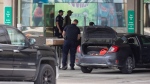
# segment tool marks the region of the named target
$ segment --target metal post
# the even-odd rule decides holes
[[[141,0],[140,1],[140,12],[141,10],[140,15],[140,34],[142,34],[143,36],[144,32],[144,24],[143,26],[144,22],[144,17],[143,16],[144,12],[144,8],[142,7],[144,7],[143,2],[145,1]]]
[[[62,63],[61,59],[62,61],[61,57],[62,59],[61,52],[61,46],[58,46],[59,52],[59,68],[61,68],[61,63],[62,65],[61,61]]]
[[[19,25],[21,22],[21,0],[18,0],[18,21],[17,21]]]

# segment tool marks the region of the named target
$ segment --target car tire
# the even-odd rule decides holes
[[[40,67],[39,73],[37,78],[35,82],[33,83],[36,84],[56,84],[56,80],[54,70],[50,65],[46,64],[42,64]]]
[[[85,67],[81,67],[81,71],[84,73],[91,73],[93,69],[91,68]]]
[[[131,74],[133,70],[134,66],[134,62],[132,57],[128,57],[125,62],[122,68],[121,66],[119,69],[122,73],[127,74]]]

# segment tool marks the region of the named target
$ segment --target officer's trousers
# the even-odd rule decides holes
[[[67,66],[67,61],[69,50],[70,52],[70,67],[74,67],[75,65],[74,66],[75,61],[75,57],[77,45],[77,41],[66,40],[64,41],[63,50],[63,58],[62,62],[63,66]]]

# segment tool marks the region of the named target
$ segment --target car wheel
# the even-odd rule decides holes
[[[124,67],[119,68],[120,71],[125,74],[128,74],[132,73],[134,66],[134,62],[132,58],[133,57],[128,57],[126,61],[123,66]]]
[[[91,73],[93,69],[91,68],[85,67],[81,67],[81,71],[84,73]]]
[[[46,64],[42,64],[40,68],[38,76],[34,84],[56,84],[55,74],[53,69],[50,65]]]

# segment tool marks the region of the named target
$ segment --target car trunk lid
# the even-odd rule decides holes
[[[109,27],[95,26],[86,26],[84,29],[83,34],[82,45],[83,43],[98,44],[113,44],[113,43],[117,38],[117,34],[113,29]]]

